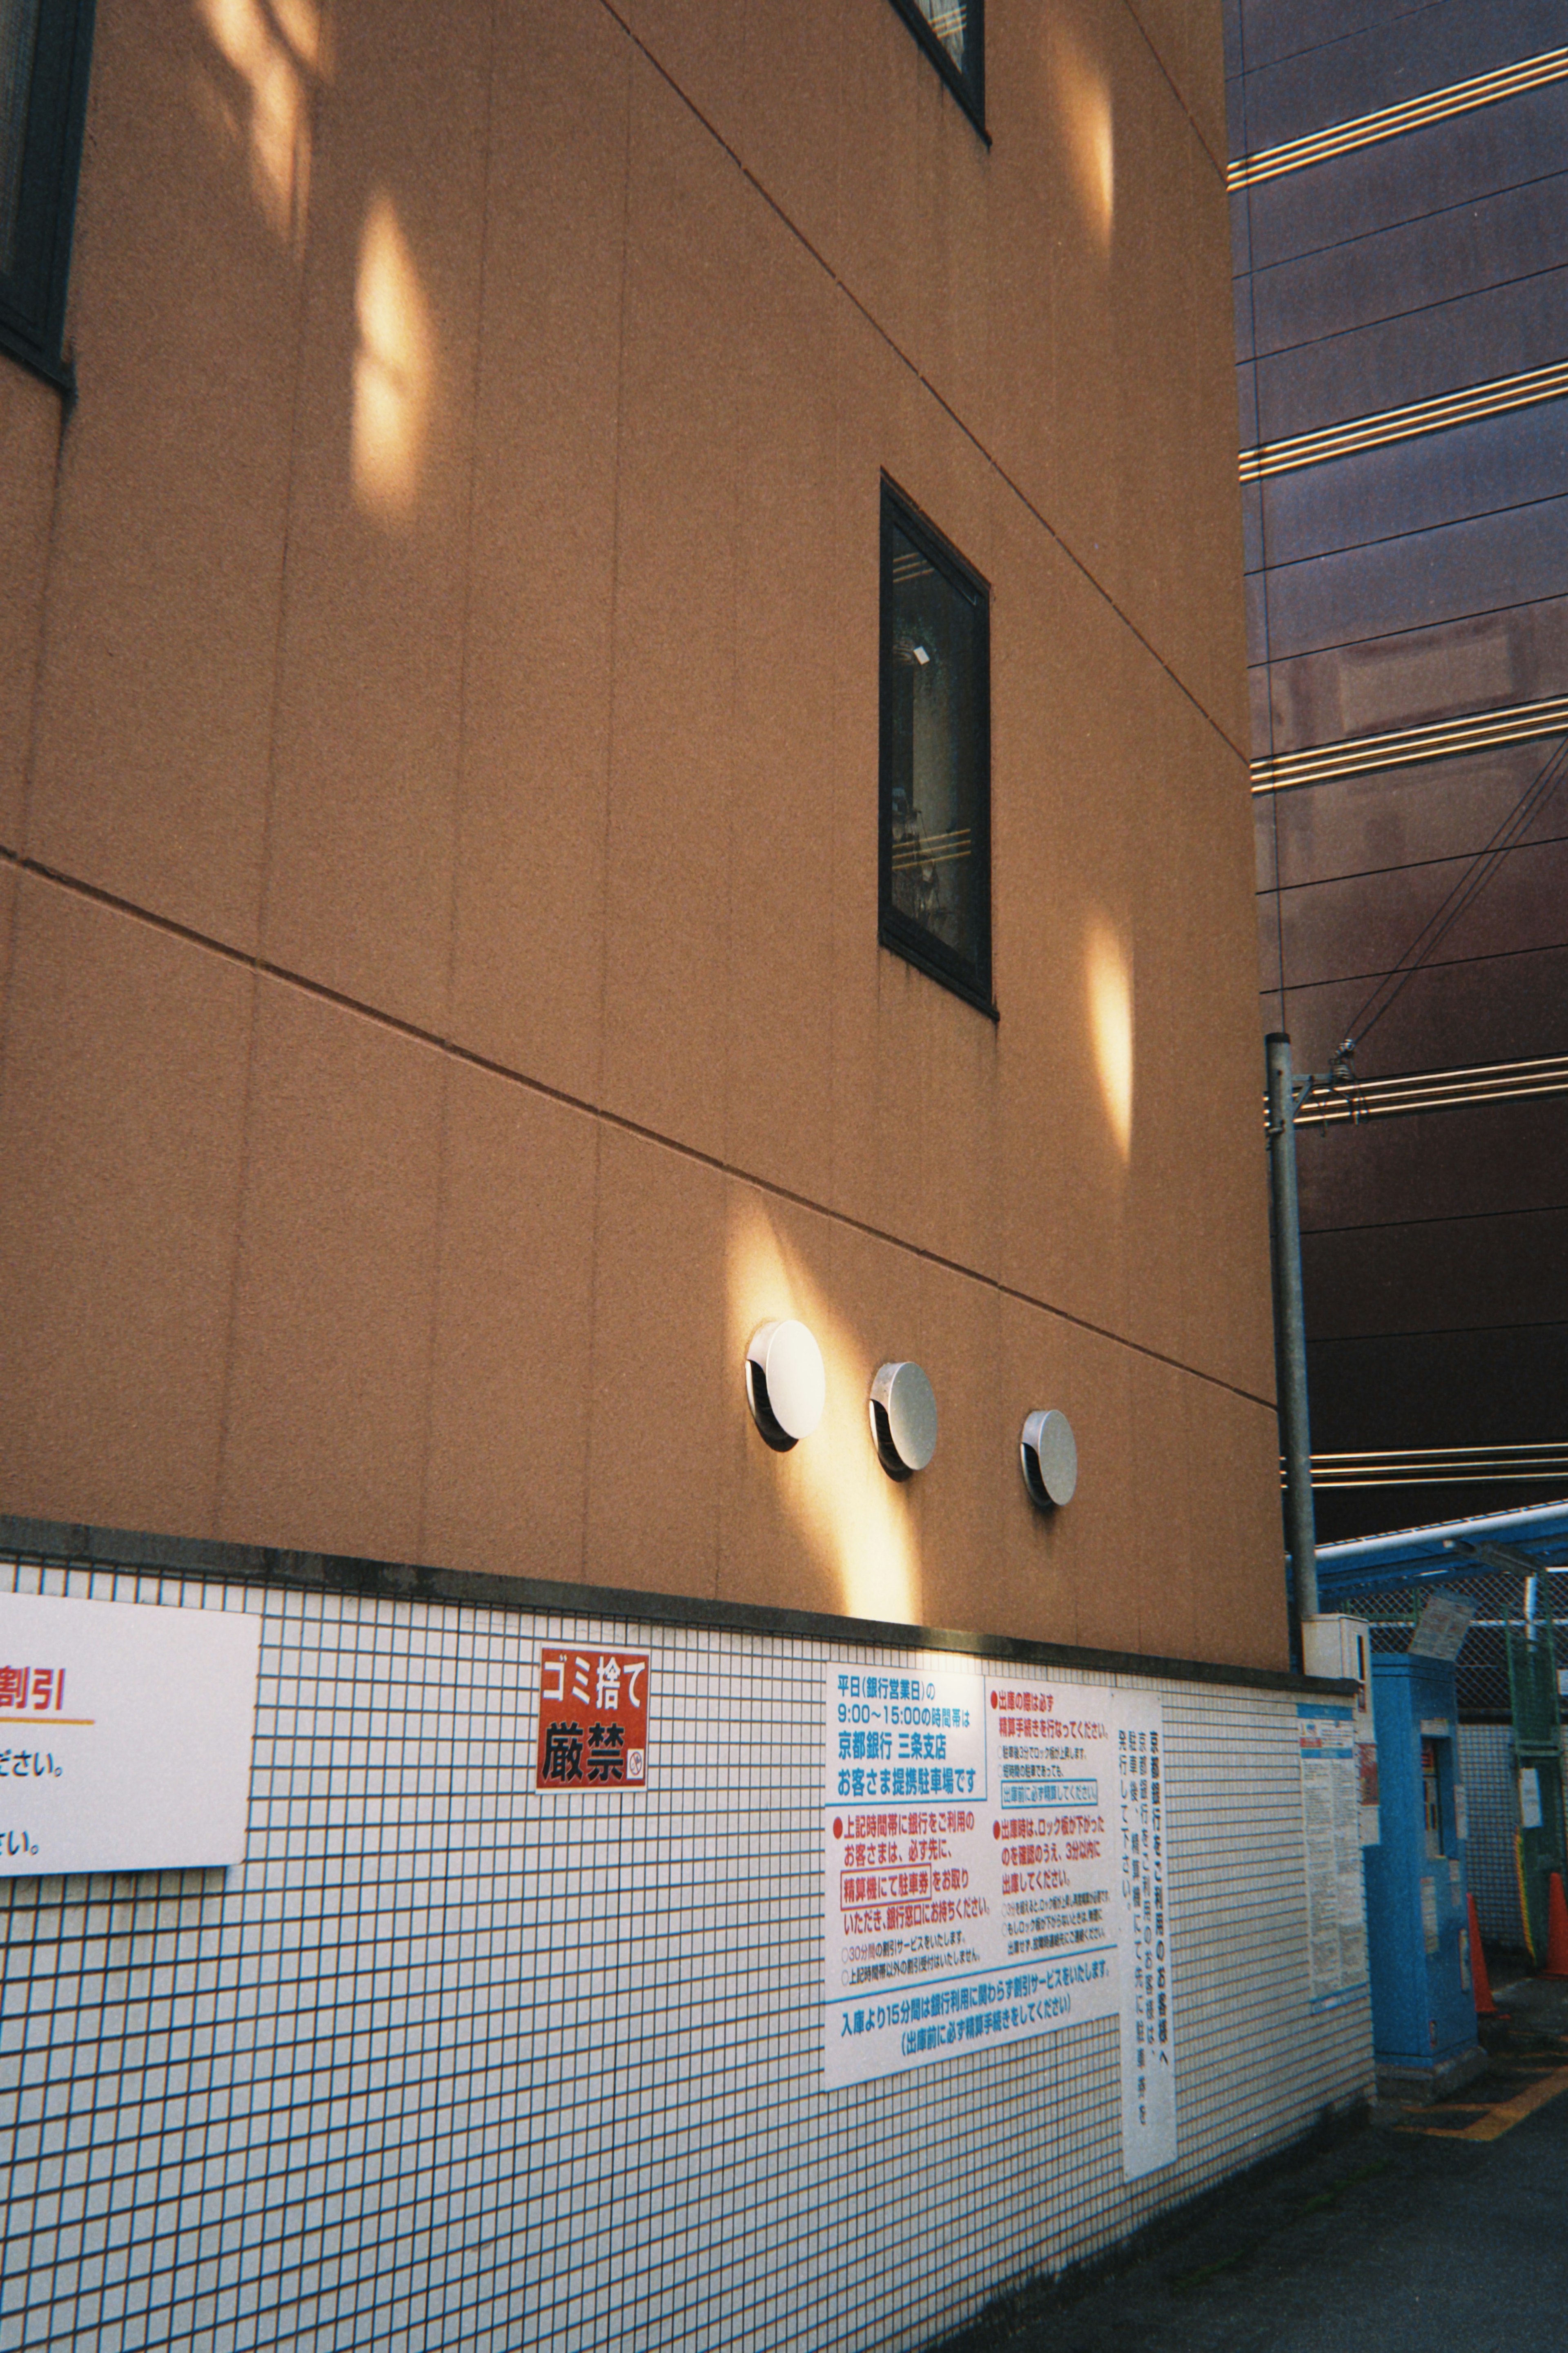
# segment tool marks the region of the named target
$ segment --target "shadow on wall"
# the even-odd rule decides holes
[[[774,1227],[760,1199],[742,1195],[732,1205],[729,1225],[727,1357],[738,1378],[748,1344],[758,1324],[772,1318],[794,1316],[810,1327],[821,1349],[826,1378],[826,1407],[818,1431],[780,1461],[780,1493],[814,1555],[837,1583],[841,1609],[849,1615],[910,1624],[922,1622],[921,1563],[909,1490],[891,1482],[879,1465],[870,1440],[868,1406],[868,1383],[879,1359],[868,1343],[846,1322]]]
[[[197,68],[195,94],[198,110],[226,142],[247,156],[252,190],[272,229],[297,254],[303,249],[308,213],[311,154],[310,100],[313,82],[331,79],[324,17],[310,0],[196,0],[196,12],[224,65]]]
[[[847,1323],[774,1225],[761,1199],[740,1194],[731,1209],[727,1251],[727,1361],[739,1371],[753,1332],[765,1321],[792,1315],[808,1326],[821,1347],[827,1386],[822,1427],[780,1466],[780,1494],[816,1558],[837,1583],[842,1609],[849,1615],[908,1623],[921,1623],[922,1578],[917,1526],[908,1489],[892,1483],[879,1469],[868,1440],[867,1388],[879,1359],[874,1345]],[[1107,1125],[1122,1172],[1130,1166],[1134,1119],[1134,1010],[1131,954],[1115,924],[1097,913],[1089,923],[1084,954],[1087,1022]]]
[[[311,0],[195,0],[196,14],[217,55],[196,69],[195,100],[199,111],[228,146],[247,159],[251,192],[270,227],[297,258],[304,249],[309,213],[313,87],[331,79],[325,21]],[[416,512],[431,414],[437,353],[431,310],[393,198],[384,186],[372,189],[363,222],[355,280],[355,344],[353,368],[350,475],[354,503],[369,519],[396,531],[407,530]]]

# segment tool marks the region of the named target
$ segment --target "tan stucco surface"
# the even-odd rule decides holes
[[[1263,1664],[1285,1650],[1258,1056],[1218,9],[1092,0],[991,13],[987,148],[885,0],[512,0],[433,16],[412,0],[335,12],[284,60],[297,101],[286,139],[214,30],[235,13],[101,0],[70,300],[76,408],[0,359],[6,499],[0,625],[0,1509],[48,1517],[816,1608]],[[995,1025],[877,946],[878,504],[887,473],[991,582]],[[740,1365],[752,1324],[794,1312],[818,1331],[829,1373],[824,1429],[787,1457],[766,1451],[747,1419]],[[869,1449],[865,1388],[881,1359],[908,1355],[933,1377],[942,1431],[931,1470],[894,1489]],[[1080,1494],[1049,1523],[1029,1507],[1016,1464],[1023,1414],[1058,1404],[1079,1431]],[[1130,1063],[1116,1072],[1116,1007],[1130,1008]]]

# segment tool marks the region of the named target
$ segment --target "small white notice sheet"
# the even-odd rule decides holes
[[[1308,1927],[1309,2000],[1313,2011],[1334,2008],[1363,1997],[1369,1980],[1360,1823],[1360,1782],[1353,1712],[1342,1704],[1301,1703],[1296,1707],[1300,1763]]]
[[[259,1651],[260,1620],[252,1614],[0,1593],[0,1877],[217,1866],[244,1860]]]
[[[1163,1709],[1156,1694],[982,1673],[942,1654],[917,1654],[893,1667],[827,1669],[824,1831],[826,1890],[824,2082],[833,2089],[1094,2020],[1119,2021],[1124,2173],[1132,2179],[1173,2161],[1176,2149]]]

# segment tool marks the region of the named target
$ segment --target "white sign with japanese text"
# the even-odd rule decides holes
[[[261,1623],[254,1614],[4,1593],[0,1597],[0,1876],[219,1866],[244,1860]]]
[[[1365,1996],[1369,1968],[1360,1823],[1361,1782],[1353,1712],[1343,1703],[1300,1703],[1296,1706],[1300,1762],[1308,1925],[1309,1998],[1313,2011],[1345,2005]]]
[[[1086,2021],[1120,2020],[1124,2171],[1132,2179],[1175,2158],[1163,1714],[1155,1694],[1066,1684],[1053,1688],[953,1667],[949,1658],[922,1654],[893,1669],[830,1667],[826,1673],[827,1752],[824,1813],[826,1878],[825,2084],[831,2089]]]

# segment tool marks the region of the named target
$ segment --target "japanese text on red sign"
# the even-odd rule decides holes
[[[549,1645],[542,1651],[536,1788],[551,1790],[575,1788],[607,1790],[642,1788],[646,1783],[649,1687],[649,1654]]]

